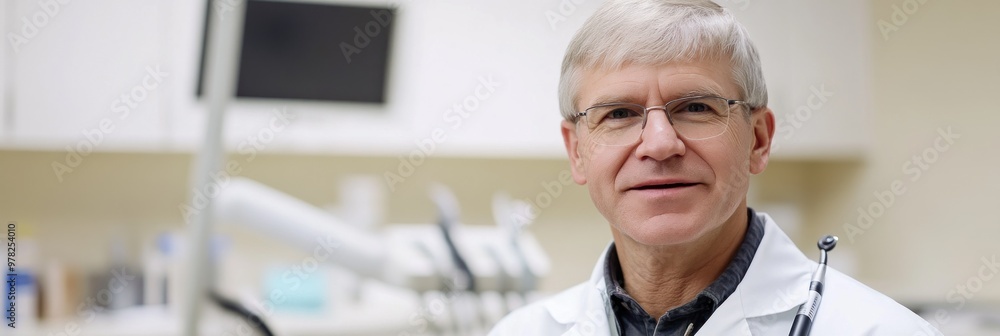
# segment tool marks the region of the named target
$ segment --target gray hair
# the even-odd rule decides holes
[[[561,113],[566,120],[571,120],[577,112],[576,104],[581,69],[596,68],[615,70],[629,64],[658,66],[673,61],[687,61],[701,59],[729,60],[736,85],[740,88],[742,97],[736,98],[746,101],[750,111],[767,105],[767,92],[758,54],[746,30],[729,11],[709,0],[611,0],[603,5],[597,12],[588,19],[569,44],[563,61],[559,86],[559,100]]]

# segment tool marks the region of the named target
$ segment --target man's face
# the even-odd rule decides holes
[[[745,116],[747,106],[732,105],[728,128],[721,136],[700,140],[688,140],[676,134],[662,109],[650,110],[641,137],[635,144],[624,146],[607,146],[594,143],[585,122],[563,122],[562,133],[571,162],[574,181],[586,185],[597,208],[617,231],[644,245],[659,246],[682,244],[693,241],[710,231],[718,229],[739,210],[744,211],[749,175],[762,172],[767,162],[770,142],[774,129],[773,114],[766,107],[754,113],[748,121]],[[740,99],[737,87],[731,77],[731,67],[725,62],[704,61],[660,66],[628,66],[616,71],[600,70],[584,71],[575,107],[580,111],[613,97],[616,102],[631,103],[647,106],[661,106],[674,99],[690,96],[692,92],[709,92],[728,99]]]

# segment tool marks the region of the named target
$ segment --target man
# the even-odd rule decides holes
[[[559,95],[563,117],[562,132],[575,182],[587,186],[596,207],[609,222],[614,240],[598,260],[590,280],[544,301],[535,303],[506,316],[491,333],[500,335],[787,335],[799,306],[807,299],[809,281],[817,265],[802,253],[766,214],[756,213],[746,205],[749,175],[761,173],[766,168],[775,127],[773,113],[767,106],[767,95],[758,55],[744,28],[725,10],[709,0],[622,0],[606,3],[585,23],[568,47],[562,67]],[[812,327],[812,335],[940,335],[928,323],[894,301],[833,269],[827,272],[823,299]]]

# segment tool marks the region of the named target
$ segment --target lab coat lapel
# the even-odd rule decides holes
[[[760,318],[764,320],[776,319],[778,315],[798,308],[806,299],[810,275],[816,264],[803,255],[794,244],[780,229],[767,214],[757,213],[765,222],[765,233],[746,274],[734,293],[722,304],[699,331],[700,335],[752,335],[751,326],[747,319]]]
[[[617,329],[612,327],[611,319],[613,315],[610,311],[607,294],[604,285],[604,264],[610,243],[601,254],[589,280],[582,285],[582,292],[549,301],[546,308],[552,316],[558,323],[569,325],[567,330],[563,335],[617,335]]]
[[[609,317],[614,315],[608,311],[609,308],[605,299],[604,291],[596,288],[588,288],[589,292],[585,299],[587,301],[575,308],[580,310],[575,317],[575,320],[567,331],[562,335],[569,336],[613,335],[617,336],[617,328],[612,328],[609,322]]]

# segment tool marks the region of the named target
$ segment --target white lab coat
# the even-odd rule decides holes
[[[806,301],[810,279],[818,263],[806,257],[766,214],[758,213],[765,222],[765,233],[745,277],[735,290],[718,308],[696,335],[787,335],[798,307]],[[822,301],[812,328],[812,336],[890,335],[917,336],[942,335],[928,323],[901,305],[838,271],[829,268],[826,275]],[[605,251],[599,259],[589,280],[551,297],[517,310],[504,318],[495,326],[489,335],[617,335],[616,323],[608,302],[603,271]]]

